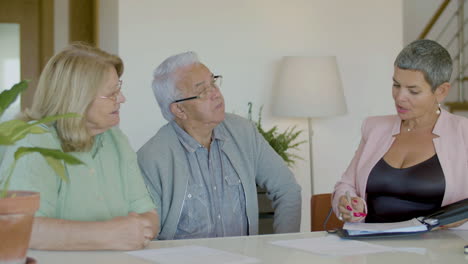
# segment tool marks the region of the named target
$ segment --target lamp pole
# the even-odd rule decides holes
[[[312,120],[309,116],[307,119],[308,121],[308,125],[309,143],[309,150],[310,168],[310,185],[311,195],[314,195],[314,187],[313,160],[313,141],[312,143],[313,135],[312,124]]]

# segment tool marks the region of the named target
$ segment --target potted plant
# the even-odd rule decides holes
[[[257,128],[260,133],[275,151],[286,163],[290,167],[294,165],[296,159],[301,159],[300,157],[287,151],[293,149],[298,149],[298,146],[306,142],[305,140],[303,141],[296,142],[298,136],[303,132],[302,130],[296,131],[296,126],[291,127],[286,129],[284,132],[280,133],[277,126],[273,126],[270,130],[265,131],[261,125],[263,105],[259,111],[258,117],[258,121],[253,123],[256,123]],[[250,101],[247,106],[249,106],[248,113],[248,119],[252,121],[252,104]]]
[[[32,153],[39,153],[53,169],[64,181],[68,181],[65,172],[64,163],[71,164],[81,164],[82,162],[76,158],[57,149],[51,149],[36,147],[19,147],[14,154],[14,161],[8,169],[6,175],[0,175],[0,263],[25,263],[27,250],[29,245],[35,211],[39,208],[39,193],[35,192],[9,190],[9,186],[12,173],[16,163],[22,156]],[[79,116],[76,114],[63,114],[65,115],[50,116],[39,120],[28,122],[16,119],[0,123],[0,147],[14,145],[17,141],[22,139],[29,134],[36,134],[47,133],[47,130],[37,125],[53,122],[60,118],[75,117]],[[0,118],[4,112],[28,86],[28,81],[21,81],[13,86],[10,90],[6,90],[0,93]]]

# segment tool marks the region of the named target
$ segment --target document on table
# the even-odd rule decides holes
[[[282,240],[270,242],[271,244],[284,247],[299,249],[307,251],[312,253],[321,255],[338,256],[345,256],[367,254],[393,251],[394,249],[390,247],[382,246],[360,241],[340,239],[339,237],[332,235],[332,236],[313,238],[304,239],[286,240]]]
[[[356,223],[346,222],[343,227],[347,231],[350,236],[369,234],[392,233],[408,233],[428,231],[427,226],[416,219],[412,219],[407,221],[388,223]]]
[[[422,255],[426,254],[426,248],[398,248],[383,246],[355,240],[341,239],[333,234],[325,237],[321,237],[304,239],[284,240],[269,242],[274,245],[307,251],[318,255],[337,256],[346,256],[368,254],[386,252],[394,252],[394,251],[411,253],[422,254]]]
[[[200,246],[182,246],[178,247],[155,249],[150,249],[125,252],[128,254],[141,258],[163,264],[215,264],[222,263],[237,264],[258,263],[258,259],[224,251]]]

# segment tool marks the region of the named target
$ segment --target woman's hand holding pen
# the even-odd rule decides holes
[[[346,195],[341,196],[339,202],[338,208],[340,213],[340,220],[348,222],[357,222],[363,219],[367,214],[366,206],[364,200],[359,197],[350,197],[349,192],[347,192]]]

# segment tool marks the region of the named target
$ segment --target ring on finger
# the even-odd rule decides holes
[[[338,217],[339,220],[342,221],[343,221],[343,217],[341,212]]]

